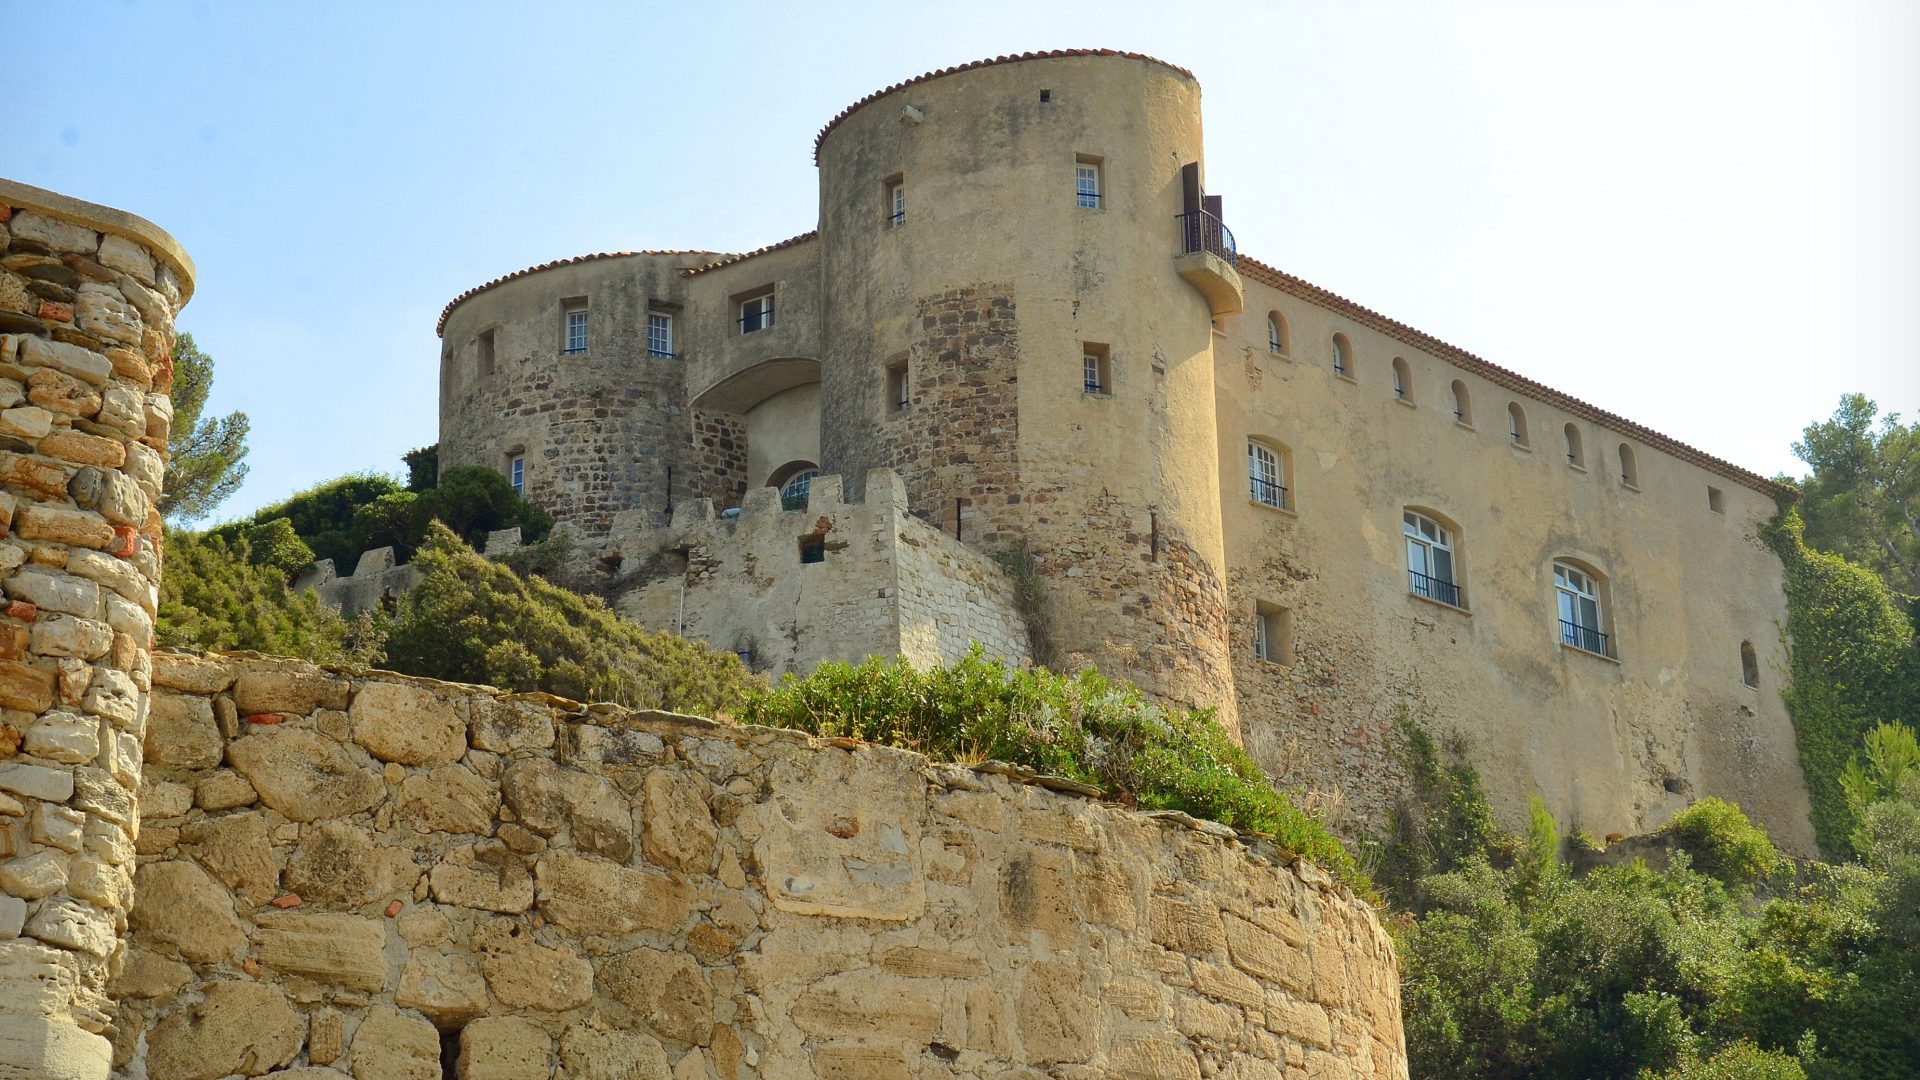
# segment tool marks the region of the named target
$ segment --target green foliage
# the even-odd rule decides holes
[[[357,508],[378,498],[402,490],[396,480],[381,474],[367,472],[346,475],[311,487],[257,512],[249,521],[222,526],[210,531],[215,535],[231,537],[243,534],[254,523],[285,517],[294,530],[313,551],[316,559],[332,559],[339,574],[351,574],[362,551],[355,534],[354,517]]]
[[[1802,765],[1811,796],[1815,832],[1823,849],[1839,856],[1847,852],[1854,819],[1839,781],[1863,734],[1879,723],[1912,717],[1920,697],[1920,647],[1906,610],[1874,573],[1832,554],[1811,550],[1804,541],[1804,527],[1797,513],[1789,508],[1763,535],[1782,560],[1786,577],[1790,680],[1784,698],[1793,717]]]
[[[287,576],[314,561],[313,552],[300,538],[287,518],[280,517],[255,525],[246,531],[245,538],[249,561],[256,565],[270,567]]]
[[[1698,800],[1673,818],[1660,832],[1690,854],[1694,866],[1727,884],[1750,883],[1769,877],[1781,867],[1782,861],[1764,829],[1752,823],[1736,804],[1711,796]]]
[[[1751,1042],[1742,1040],[1731,1044],[1708,1058],[1692,1058],[1674,1069],[1644,1076],[1642,1080],[1806,1080],[1807,1074],[1795,1057],[1783,1053],[1762,1049]]]
[[[428,491],[438,485],[438,443],[408,452],[401,457],[407,470],[407,490],[417,492]]]
[[[1839,782],[1850,809],[1857,814],[1876,801],[1900,797],[1908,783],[1920,780],[1920,744],[1913,729],[1904,725],[1883,723],[1868,731],[1864,738],[1865,762],[1852,757],[1842,772]]]
[[[239,487],[249,470],[243,459],[247,456],[248,416],[236,411],[222,417],[206,418],[202,416],[213,383],[214,361],[198,348],[190,333],[178,333],[173,349],[174,377],[171,393],[173,416],[168,442],[169,462],[159,505],[163,517],[173,524],[189,524],[204,518]]]
[[[604,603],[513,572],[475,553],[447,528],[434,523],[413,561],[425,572],[421,583],[402,597],[387,645],[387,664],[400,672],[454,681],[487,683],[518,690],[541,690],[583,701],[608,701],[641,708],[662,708],[711,715],[726,715],[757,682],[736,657],[671,635],[652,633],[613,614]]]
[[[1898,414],[1886,414],[1875,429],[1878,406],[1862,394],[1845,395],[1831,419],[1808,426],[1793,452],[1814,469],[1803,481],[1800,511],[1806,522],[1806,540],[1812,547],[1839,554],[1878,573],[1894,589],[1920,595],[1920,424],[1901,425]]]
[[[1373,876],[1384,894],[1401,907],[1416,911],[1424,910],[1423,883],[1432,877],[1459,869],[1475,858],[1503,861],[1512,855],[1510,839],[1497,827],[1476,771],[1466,764],[1457,745],[1445,752],[1429,732],[1403,712],[1396,720],[1399,755],[1408,775],[1407,793],[1394,808],[1387,836],[1372,845]]]
[[[1135,687],[1110,681],[1090,669],[1070,678],[1035,668],[1013,670],[1001,661],[985,659],[978,648],[950,667],[920,671],[901,660],[870,659],[859,665],[824,663],[813,674],[749,696],[742,714],[747,721],[900,746],[945,761],[1005,760],[1092,785],[1145,809],[1171,809],[1268,836],[1286,850],[1306,857],[1364,893],[1371,891],[1350,854],[1322,825],[1275,789],[1245,751],[1231,741],[1209,712],[1169,710],[1147,702]]]
[[[371,620],[350,624],[309,594],[292,593],[281,570],[258,561],[245,538],[235,541],[170,531],[166,537],[165,568],[155,629],[157,642],[164,646],[213,650],[246,649],[325,662],[365,662],[380,655],[380,630]]]
[[[1920,781],[1906,774],[1861,811],[1868,865],[1807,866],[1788,894],[1764,901],[1751,883],[1779,858],[1736,806],[1707,799],[1680,815],[1666,833],[1678,842],[1667,869],[1657,871],[1636,860],[1572,879],[1557,869],[1543,874],[1536,860],[1547,850],[1552,821],[1536,808],[1527,842],[1509,838],[1418,884],[1426,911],[1399,934],[1403,967],[1402,1005],[1413,1075],[1425,1078],[1521,1080],[1890,1080],[1920,1076],[1920,1046],[1912,1019],[1920,1014]],[[1868,759],[1882,761],[1903,739],[1881,735]],[[1506,870],[1493,861],[1523,851]]]
[[[424,537],[427,523],[430,519],[429,508],[424,497],[410,490],[387,492],[353,510],[352,531],[355,547],[362,552],[388,546],[395,547],[398,559],[405,560]],[[344,573],[351,573],[353,567],[336,567]]]
[[[522,528],[522,543],[538,542],[550,531],[554,523],[550,515],[522,497],[502,474],[490,469],[473,466],[458,466],[441,471],[437,488],[422,496],[429,517],[441,522],[473,546],[483,546],[488,531],[516,527]]]

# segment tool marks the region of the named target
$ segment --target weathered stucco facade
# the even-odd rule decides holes
[[[1784,669],[1782,568],[1753,538],[1783,493],[1765,479],[1516,375],[1236,252],[1203,185],[1199,87],[1188,72],[1139,55],[1087,51],[1005,57],[923,76],[855,103],[821,132],[819,229],[747,255],[622,253],[533,268],[472,290],[443,314],[442,461],[505,468],[524,451],[526,490],[595,542],[621,513],[617,550],[630,555],[674,549],[672,505],[703,497],[724,511],[808,468],[860,481],[873,467],[893,470],[914,516],[978,552],[1025,557],[1043,602],[1028,605],[1031,653],[1061,668],[1092,664],[1174,702],[1212,706],[1282,782],[1306,786],[1349,832],[1370,824],[1397,797],[1394,722],[1404,715],[1462,739],[1509,823],[1538,792],[1563,823],[1599,834],[1644,832],[1704,793],[1737,799],[1791,851],[1812,851],[1805,790],[1778,682]],[[660,558],[631,613],[733,647],[771,605],[820,623],[885,561],[842,559],[833,551],[804,591],[778,580],[692,583],[676,562]],[[586,371],[608,383],[628,426],[583,438],[518,387],[573,384]],[[1452,549],[1443,576],[1420,582],[1403,528],[1409,512],[1445,530]],[[766,671],[890,650],[885,629],[848,638],[839,650],[770,652]],[[571,513],[579,469],[631,476],[633,497]],[[480,375],[485,335],[532,343],[512,377]],[[558,350],[566,306],[585,297],[595,335],[584,357]],[[671,358],[626,350],[648,312],[672,315]],[[1574,571],[1596,602],[1562,626],[1555,566]],[[691,598],[665,619],[664,594]]]
[[[1374,912],[1309,865],[1288,863],[1265,844],[1180,815],[1132,813],[1002,771],[936,765],[906,752],[779,731],[370,673],[354,676],[292,661],[157,653],[131,928],[113,985],[115,1065],[126,1078],[198,1080],[243,1076],[522,1080],[968,1080],[1406,1077],[1393,949]]]
[[[0,179],[0,587],[6,594],[0,612],[0,1077],[40,1080],[105,1077],[113,1006],[108,993],[131,905],[137,811],[162,534],[158,511],[171,415],[173,317],[192,293],[193,267],[171,237],[139,217]]]

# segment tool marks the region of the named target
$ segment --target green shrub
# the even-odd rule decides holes
[[[1100,787],[1109,795],[1145,809],[1172,809],[1270,837],[1282,848],[1307,858],[1365,893],[1371,890],[1348,851],[1317,821],[1276,790],[1244,750],[1233,742],[1207,711],[1168,710],[1147,702],[1135,687],[1110,681],[1090,669],[1070,678],[1039,669],[1011,669],[1001,661],[985,659],[978,647],[952,666],[919,671],[902,660],[822,664],[813,674],[749,696],[741,717],[751,722],[884,743],[950,761],[1004,760]]]
[[[362,550],[354,534],[354,513],[357,508],[383,495],[401,490],[399,483],[389,476],[368,472],[349,474],[308,488],[257,512],[247,521],[218,527],[210,533],[232,540],[242,536],[254,524],[284,518],[313,551],[315,559],[333,559],[338,573],[351,574]]]
[[[1729,884],[1754,882],[1770,876],[1781,866],[1781,859],[1764,829],[1752,823],[1737,805],[1709,796],[1696,801],[1678,814],[1659,833],[1689,852],[1696,868]]]
[[[1416,911],[1423,910],[1422,883],[1433,876],[1454,871],[1474,860],[1505,862],[1515,853],[1515,840],[1497,827],[1477,773],[1465,760],[1462,746],[1451,746],[1445,751],[1425,728],[1403,711],[1395,720],[1400,758],[1408,773],[1407,787],[1392,811],[1387,835],[1370,843],[1374,878],[1385,894],[1399,906]]]
[[[736,657],[672,635],[652,633],[616,615],[601,601],[564,590],[537,578],[524,578],[472,551],[445,527],[434,523],[413,562],[425,572],[421,582],[401,598],[387,645],[387,664],[400,672],[453,681],[491,684],[517,690],[541,690],[584,701],[609,701],[640,708],[663,708],[720,717],[735,711],[745,692],[760,685]]]
[[[1750,1042],[1744,1040],[1733,1043],[1706,1059],[1695,1058],[1671,1070],[1643,1075],[1643,1080],[1806,1080],[1807,1075],[1797,1059],[1786,1054],[1762,1049]]]
[[[287,577],[314,561],[314,553],[300,538],[287,518],[281,517],[254,526],[246,532],[246,542],[249,560],[257,565],[271,567]]]
[[[211,650],[245,649],[324,662],[368,662],[380,656],[381,634],[374,619],[350,623],[320,603],[314,593],[292,593],[282,569],[259,562],[244,537],[232,543],[221,537],[170,531],[166,537],[164,570],[155,633],[157,644],[170,647]]]

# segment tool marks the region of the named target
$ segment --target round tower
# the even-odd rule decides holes
[[[1182,276],[1183,212],[1195,207],[1202,148],[1199,86],[1190,73],[1148,57],[1101,52],[1016,56],[936,73],[863,99],[827,125],[817,144],[825,313],[822,331],[822,467],[853,478],[882,465],[901,472],[914,510],[983,550],[1028,549],[1043,582],[1045,656],[1069,667],[1086,661],[1172,702],[1219,706],[1234,731],[1217,458],[1210,301]]]

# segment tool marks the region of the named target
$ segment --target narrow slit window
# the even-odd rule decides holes
[[[1113,392],[1110,348],[1103,344],[1083,343],[1083,390],[1087,395],[1109,395]]]
[[[1637,466],[1634,452],[1631,447],[1623,443],[1618,448],[1620,471],[1620,478],[1623,485],[1630,488],[1638,488]]]
[[[1584,468],[1584,456],[1582,436],[1576,424],[1568,423],[1564,429],[1564,434],[1566,458],[1569,465],[1575,468]]]
[[[1102,204],[1102,183],[1100,159],[1081,154],[1076,160],[1075,171],[1076,201],[1079,208],[1098,209]]]
[[[1354,378],[1352,349],[1349,341],[1344,334],[1336,334],[1332,337],[1333,357],[1332,368],[1335,375],[1350,379]]]
[[[1294,662],[1294,646],[1291,610],[1262,600],[1256,603],[1254,626],[1254,652],[1257,659],[1284,666],[1291,666]]]
[[[1708,486],[1708,505],[1711,512],[1725,514],[1724,495],[1720,489]]]
[[[1284,318],[1277,312],[1270,312],[1267,322],[1268,336],[1268,348],[1270,353],[1280,355],[1288,354],[1287,330]]]
[[[649,312],[647,317],[648,349],[649,356],[659,358],[674,358],[674,351],[673,319],[671,314],[660,312]]]
[[[1411,403],[1412,383],[1410,368],[1407,361],[1403,358],[1396,357],[1392,362],[1393,380],[1393,388],[1396,398]]]
[[[1453,401],[1453,413],[1458,423],[1468,426],[1472,426],[1472,418],[1470,394],[1464,382],[1459,380],[1454,380],[1451,385]]]
[[[885,201],[886,221],[888,228],[898,228],[904,224],[906,209],[905,187],[903,177],[897,174],[885,182]]]
[[[480,375],[484,377],[493,375],[495,370],[495,331],[490,329],[480,334],[477,340],[478,370]]]
[[[908,409],[911,403],[907,364],[903,361],[888,366],[886,370],[886,400],[890,412],[902,412]]]
[[[509,477],[512,488],[518,494],[525,496],[525,463],[523,455],[516,455],[510,458],[509,467]]]
[[[1511,402],[1508,407],[1510,440],[1512,445],[1523,448],[1530,447],[1525,414],[1521,406],[1516,402]]]
[[[588,335],[588,309],[584,299],[563,301],[562,336],[562,349],[565,354],[581,354],[587,351],[589,342]]]
[[[1751,641],[1744,641],[1740,647],[1743,683],[1747,686],[1757,688],[1760,676],[1756,650]]]

